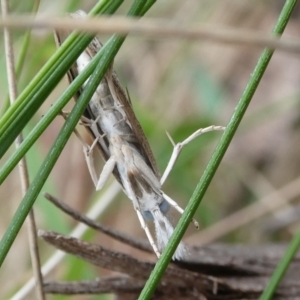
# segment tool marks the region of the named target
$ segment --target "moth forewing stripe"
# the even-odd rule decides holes
[[[157,177],[160,178],[160,173],[157,166],[154,156],[150,147],[147,139],[140,124],[137,119],[134,112],[133,113],[132,105],[127,96],[124,90],[120,84],[115,71],[112,70],[108,79],[108,85],[112,94],[123,107],[127,118],[138,141],[139,146],[142,154],[144,158],[147,163],[152,169]]]

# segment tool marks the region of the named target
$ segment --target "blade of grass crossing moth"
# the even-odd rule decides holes
[[[0,122],[0,158],[2,157],[17,136],[40,106],[64,75],[77,57],[80,55],[81,49],[86,47],[93,37],[91,36],[84,36],[81,34],[73,33],[63,46],[58,50],[29,84],[26,88],[19,96],[14,105],[12,105],[1,119]],[[97,4],[93,12],[103,11],[103,4]],[[113,9],[118,8],[114,2]],[[108,12],[112,12],[111,7]]]
[[[230,121],[215,150],[200,180],[184,213],[178,223],[167,247],[161,258],[156,265],[139,297],[140,300],[150,299],[166,269],[176,248],[188,226],[206,191],[237,129],[262,77],[273,54],[274,50],[266,49],[262,53],[245,89],[243,94],[236,107]],[[287,24],[293,10],[297,2],[296,0],[290,0],[286,1],[276,24],[272,33],[278,35],[282,34]]]
[[[101,57],[102,53],[100,51],[95,58],[84,71],[80,74],[63,94],[56,103],[54,103],[49,110],[39,122],[37,126],[32,130],[23,142],[18,150],[13,153],[12,157],[10,157],[0,171],[0,185],[16,165],[20,159],[28,150],[55,117],[62,109],[88,77],[94,69],[98,61]],[[2,146],[0,150],[1,152]]]
[[[79,98],[74,107],[54,144],[51,148],[43,165],[41,167],[28,190],[11,221],[0,243],[0,266],[1,266],[11,246],[35,200],[39,193],[45,181],[49,175],[67,140],[73,131],[85,108],[89,101],[88,96],[92,96],[97,87],[95,84],[101,80],[114,57],[124,41],[125,37],[113,37],[108,45],[104,50],[103,57],[95,71],[91,77],[82,97]],[[130,10],[130,15],[139,15],[144,6],[145,2],[136,0]]]

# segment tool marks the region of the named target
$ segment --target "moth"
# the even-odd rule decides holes
[[[134,113],[130,99],[121,86],[114,70],[110,67],[96,90],[85,111],[83,119],[94,138],[93,146],[84,148],[90,173],[97,190],[103,187],[112,172],[122,187],[124,192],[132,202],[140,222],[155,253],[159,257],[169,241],[174,229],[166,214],[171,206],[181,213],[183,209],[173,200],[162,191],[159,172],[154,157],[144,133]],[[103,46],[95,37],[90,44],[79,57],[68,73],[69,80],[73,81]],[[98,179],[93,165],[92,152],[95,145],[99,148],[106,163]],[[178,260],[183,259],[187,253],[185,247],[181,242],[172,258]],[[156,238],[155,242],[147,225],[147,221],[153,221],[155,226]],[[56,32],[56,39],[59,46],[69,33]],[[81,18],[87,16],[82,10],[70,15],[74,18]],[[85,83],[75,96],[75,101],[85,87]],[[198,223],[194,220],[194,224],[198,227]]]

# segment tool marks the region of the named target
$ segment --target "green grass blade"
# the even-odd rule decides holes
[[[59,113],[76,92],[82,85],[91,74],[94,70],[96,65],[101,57],[103,51],[101,50],[96,55],[87,67],[76,78],[56,102],[43,117],[39,122],[24,140],[20,146],[6,162],[0,171],[0,184],[3,182],[20,160],[26,153],[34,143],[40,136],[48,126]],[[143,13],[148,10],[143,9]],[[113,4],[117,4],[117,2]]]
[[[141,14],[142,15],[144,15],[156,1],[157,0],[147,0],[146,4],[145,5]]]
[[[106,46],[104,46],[103,55],[95,71],[91,76],[87,85],[75,105],[56,140],[50,150],[45,160],[21,202],[13,218],[0,243],[0,266],[1,266],[25,219],[32,206],[58,158],[62,150],[73,131],[90,99],[111,63],[126,37],[120,37],[114,36]],[[140,15],[145,3],[143,0],[142,0],[136,0],[130,10],[129,15]]]
[[[4,126],[5,130],[0,138],[1,147],[0,150],[0,159],[10,146],[16,137],[32,117],[44,101],[64,75],[68,69],[72,64],[73,60],[75,61],[77,55],[79,56],[82,49],[78,47],[74,47],[56,69],[56,71],[53,71],[42,84],[40,84],[37,90],[35,88],[25,99],[25,101],[19,102],[19,106],[12,105],[4,116],[9,115],[9,119],[7,121],[6,126]],[[83,42],[87,43],[88,46],[90,38],[86,37]],[[60,51],[58,50],[56,53]]]
[[[273,54],[274,50],[269,50],[267,49],[263,51],[246,87],[242,96],[238,103],[233,115],[230,120],[227,127],[218,144],[200,180],[184,213],[178,223],[167,247],[158,261],[145,286],[139,298],[140,299],[150,299],[159,281],[167,267],[177,247],[192,219],[210,183],[239,125],[257,87],[264,73]],[[295,0],[288,0],[285,4],[273,31],[274,34],[282,34],[290,17],[292,11],[297,1]]]
[[[0,151],[0,158],[2,157],[19,133],[24,127],[67,71],[71,66],[82,51],[89,43],[94,36],[84,36],[74,31],[69,37],[50,59],[20,95],[14,103],[0,120],[0,142],[1,146]],[[105,6],[108,0],[100,2],[96,7],[98,9],[93,9],[92,13],[99,12],[106,12],[102,9],[107,9],[107,5]],[[113,6],[116,7],[115,3]]]
[[[46,75],[50,75],[61,62],[67,54],[71,47],[75,46],[76,40],[80,34],[73,33],[69,38],[48,61],[45,65],[40,71],[33,79],[26,88],[19,96],[16,100],[17,100],[13,107],[9,110],[15,110],[15,108],[19,107],[24,100],[31,92],[36,90],[34,89],[39,86],[46,79]],[[4,130],[3,127],[6,122],[10,119],[13,119],[12,113],[7,112],[4,116],[0,121],[0,137]],[[108,0],[99,2],[96,8],[99,8],[99,12],[102,12]]]
[[[273,296],[280,282],[283,278],[288,268],[294,257],[297,253],[300,246],[300,230],[298,230],[298,231],[291,242],[284,256],[277,266],[266,288],[260,298],[260,300],[268,300],[273,299]]]
[[[45,160],[29,188],[14,216],[9,227],[1,241],[0,246],[0,265],[1,265],[26,217],[51,171],[73,130],[77,124],[89,100],[90,92],[94,85],[96,80],[99,80],[98,85],[103,76],[112,59],[109,60],[105,55],[99,64],[99,69],[93,73],[86,87],[76,103],[65,123],[61,131],[50,150]],[[96,86],[94,91],[96,90],[97,86]]]
[[[79,89],[91,74],[95,68],[102,56],[104,49],[102,49],[94,58],[89,64],[75,79],[69,86],[57,101],[53,104],[49,110],[38,123],[28,135],[24,140],[20,146],[6,162],[0,171],[0,184],[3,182],[20,160],[26,153],[40,136],[53,120],[61,111],[67,103]]]

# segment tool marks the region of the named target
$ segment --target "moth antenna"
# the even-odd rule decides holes
[[[167,136],[168,136],[169,139],[173,146],[174,148],[176,145],[170,134],[169,135],[168,131],[165,131]]]
[[[79,140],[83,146],[84,147],[86,147],[86,143],[83,138],[79,132],[75,127],[73,131],[76,136]],[[61,110],[59,114],[64,118],[65,122],[66,121],[69,114],[69,113],[62,111]]]

